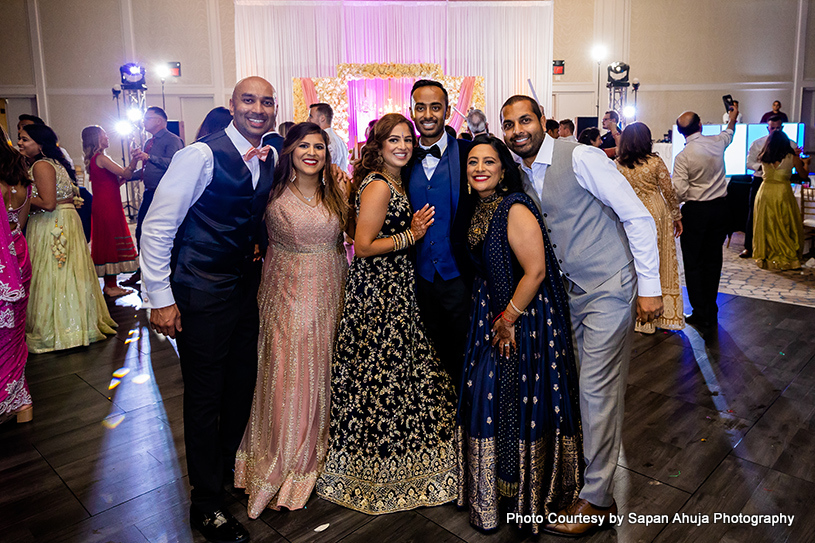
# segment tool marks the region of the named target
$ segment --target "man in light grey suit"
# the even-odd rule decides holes
[[[529,97],[517,95],[507,100],[500,111],[505,142],[522,160],[520,167],[526,191],[540,208],[567,289],[580,376],[579,383],[581,417],[584,435],[585,481],[579,500],[560,513],[568,516],[593,515],[608,525],[608,515],[618,513],[613,493],[613,478],[620,449],[626,384],[635,317],[642,321],[651,321],[663,312],[655,222],[629,184],[603,152],[593,147],[560,141],[547,136],[543,127],[545,120],[537,103]],[[546,531],[560,535],[579,536],[598,528],[600,523],[576,522],[547,524]]]

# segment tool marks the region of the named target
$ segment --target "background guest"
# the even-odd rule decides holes
[[[758,138],[751,144],[746,161],[746,167],[754,171],[751,185],[748,212],[747,222],[745,226],[745,234],[744,249],[739,255],[740,258],[751,258],[753,253],[753,222],[755,206],[755,200],[762,184],[763,180],[763,168],[762,163],[759,157],[764,149],[770,136],[777,131],[781,131],[783,127],[782,117],[778,115],[772,115],[767,122],[768,130],[768,135]],[[796,144],[791,141],[790,143],[795,153],[800,152]]]
[[[686,315],[686,323],[704,328],[716,326],[718,315],[717,296],[723,261],[722,246],[727,233],[727,221],[728,211],[726,203],[727,187],[724,164],[724,152],[732,141],[738,110],[737,105],[730,110],[730,121],[724,131],[714,136],[702,136],[702,121],[696,113],[687,111],[677,119],[677,129],[686,139],[686,145],[674,159],[673,184],[680,202],[684,202],[682,209],[683,221],[683,230],[680,238],[688,297],[693,310],[692,315]]]
[[[599,148],[603,149],[610,158],[614,158],[615,153],[613,150],[617,145],[617,139],[621,131],[619,124],[619,114],[613,110],[605,111],[602,121],[602,126],[607,132],[602,135],[602,142]]]
[[[577,142],[582,144],[596,147],[600,147],[602,142],[599,129],[595,127],[591,127],[583,129],[577,139]]]
[[[250,420],[236,457],[235,487],[247,489],[249,518],[257,518],[265,508],[294,510],[304,507],[311,494],[328,450],[331,361],[348,265],[342,243],[350,212],[343,189],[331,175],[328,136],[314,123],[300,123],[287,132],[266,212],[266,226],[269,240],[259,292],[260,330],[258,349],[258,376]]]
[[[144,186],[141,204],[139,208],[135,235],[137,247],[139,247],[143,223],[153,199],[159,183],[166,172],[175,153],[184,147],[184,143],[179,137],[167,130],[168,117],[162,108],[155,106],[151,106],[146,110],[143,120],[145,130],[153,136],[145,142],[143,150],[135,150],[131,153],[132,159],[142,160],[142,168],[133,173],[132,179],[142,179]],[[140,279],[140,271],[122,283],[126,286],[134,286]]]
[[[469,133],[472,135],[473,139],[479,135],[483,134],[486,135],[489,133],[489,128],[486,116],[482,110],[475,108],[468,112],[467,117],[467,124]]]
[[[99,126],[87,126],[81,133],[85,165],[94,191],[96,203],[93,210],[91,254],[98,276],[105,278],[103,292],[110,297],[115,297],[130,294],[130,290],[121,288],[117,283],[117,274],[135,271],[138,267],[138,255],[123,210],[119,186],[132,177],[138,161],[134,158],[127,167],[123,168],[109,157],[105,151],[109,146],[109,139],[104,129]]]
[[[650,130],[644,123],[636,122],[626,126],[621,135],[616,162],[617,168],[629,182],[637,195],[651,214],[656,224],[659,255],[659,273],[662,290],[664,310],[661,316],[650,322],[636,322],[634,330],[646,333],[654,333],[656,328],[677,330],[684,328],[683,302],[679,278],[675,238],[682,234],[682,217],[670,174],[664,162],[657,154],[652,152],[652,139]]]
[[[729,121],[729,112],[724,112],[722,119],[722,123],[726,125]],[[741,124],[742,120],[742,113],[740,112],[737,117],[736,122]],[[738,108],[739,102],[740,101],[734,100],[733,103]]]
[[[570,119],[564,119],[559,121],[559,125],[558,129],[559,139],[562,139],[563,141],[578,142],[574,134],[575,127],[574,122]]]
[[[90,191],[83,186],[79,188],[79,195],[83,201],[81,206],[77,210],[81,220],[86,241],[90,242],[91,238],[92,208],[93,197]],[[20,129],[25,126],[33,124],[45,125],[45,122],[40,118],[36,116],[28,114],[20,114],[17,126],[18,140],[20,135]],[[75,170],[75,165],[72,159],[66,150],[61,145],[59,147],[68,163],[71,170]]]
[[[27,244],[22,232],[27,219],[30,206],[31,184],[25,157],[12,146],[4,130],[0,126],[0,203],[3,215],[0,219],[0,283],[3,287],[0,291],[0,313],[3,323],[0,327],[0,423],[15,415],[18,423],[31,421],[33,416],[31,395],[24,375],[28,352],[25,340],[26,314],[30,290],[31,266]]]
[[[26,336],[29,352],[39,353],[81,346],[105,339],[105,334],[114,334],[117,325],[111,318],[102,293],[74,203],[74,185],[75,175],[57,145],[57,137],[51,128],[43,125],[30,125],[22,129],[18,143],[21,151],[33,164],[30,170],[34,183],[31,201],[33,211],[29,219],[26,234],[31,256],[32,268],[31,290],[26,327]]]
[[[551,119],[546,119],[545,130],[547,135],[554,139],[559,139],[559,124],[557,120]]]
[[[348,150],[345,141],[333,130],[332,125],[334,114],[332,107],[326,103],[317,103],[309,106],[309,112],[308,121],[316,124],[327,133],[331,144],[329,149],[333,164],[337,165],[343,172],[348,173]]]
[[[801,267],[803,251],[803,226],[799,207],[789,182],[793,167],[805,178],[809,174],[810,157],[802,160],[798,155],[787,135],[780,129],[771,133],[759,157],[762,164],[763,180],[755,200],[753,247],[753,257],[760,268],[775,270],[797,269]]]
[[[205,136],[226,128],[232,120],[232,116],[227,108],[220,106],[219,107],[213,108],[205,117],[196,134],[195,138],[196,142]]]
[[[764,123],[769,121],[770,117],[775,116],[779,116],[782,123],[788,122],[788,118],[787,114],[781,111],[782,103],[777,100],[772,103],[772,110],[767,112],[763,114],[761,118],[760,123]]]
[[[295,126],[296,123],[295,123],[291,121],[287,121],[282,123],[278,126],[278,132],[281,136],[285,138],[288,132],[291,128]]]

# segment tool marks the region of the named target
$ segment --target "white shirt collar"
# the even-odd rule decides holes
[[[241,156],[244,156],[250,149],[254,147],[236,128],[233,121],[226,127],[225,132],[237,149]]]
[[[545,134],[544,135],[544,139],[533,163],[533,164],[538,164],[551,165],[554,145],[554,139]],[[524,170],[529,170],[532,168],[527,168],[522,158],[519,163]]]
[[[443,155],[448,145],[448,135],[445,131],[440,139],[436,142],[430,145],[426,146],[420,143],[420,147],[424,149],[430,149],[433,145],[437,145],[442,155]]]

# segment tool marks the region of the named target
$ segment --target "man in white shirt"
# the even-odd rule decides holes
[[[661,315],[663,309],[659,273],[659,260],[654,220],[626,180],[601,150],[548,137],[544,130],[545,119],[537,103],[529,97],[517,95],[507,100],[500,111],[506,145],[523,160],[520,166],[526,192],[541,210],[568,294],[579,372],[580,410],[584,435],[585,483],[577,501],[559,513],[573,519],[562,523],[547,524],[545,531],[559,535],[580,536],[607,522],[617,509],[613,494],[614,478],[621,442],[625,392],[635,317],[646,323]],[[581,514],[598,522],[573,520]]]
[[[755,199],[758,191],[763,181],[763,169],[759,157],[771,133],[782,129],[783,125],[782,117],[775,115],[770,117],[768,124],[769,134],[757,139],[751,144],[746,161],[746,168],[754,171],[750,193],[748,215],[747,222],[745,226],[745,238],[744,249],[739,255],[740,258],[752,258],[753,228],[753,215]],[[801,152],[795,143],[791,142],[792,146],[796,153]]]
[[[559,122],[559,139],[563,141],[577,143],[577,139],[574,135],[575,126],[573,121],[570,119],[564,119]]]
[[[262,221],[272,183],[276,153],[269,145],[259,148],[263,136],[275,125],[276,97],[273,85],[258,76],[238,81],[229,104],[233,119],[226,129],[211,134],[176,153],[156,192],[143,224],[141,244],[141,259],[144,306],[152,309],[149,322],[155,331],[176,338],[184,386],[184,429],[189,481],[192,487],[190,522],[209,541],[247,542],[249,532],[225,509],[223,485],[234,469],[235,457],[249,418],[257,371],[257,347],[259,328],[257,296],[262,266],[254,252],[256,244],[263,245],[265,234]]]
[[[309,115],[307,120],[320,126],[327,134],[329,138],[329,151],[332,163],[338,166],[344,173],[348,173],[348,152],[346,144],[338,134],[332,129],[333,115],[333,110],[329,104],[325,103],[317,103],[311,105],[309,109]]]
[[[722,123],[724,124],[728,124],[729,122],[729,112],[725,112],[723,115],[722,119]],[[742,115],[743,114],[739,113],[736,120],[737,124],[742,122]],[[738,108],[739,102],[734,100],[733,102],[734,106]]]
[[[727,221],[728,211],[726,203],[727,181],[725,176],[724,153],[732,140],[739,108],[734,105],[729,114],[730,120],[725,130],[714,136],[702,136],[702,122],[697,114],[689,111],[682,114],[677,120],[678,131],[686,138],[686,147],[675,157],[672,181],[678,197],[682,203],[683,231],[680,237],[688,296],[693,310],[692,315],[686,315],[686,323],[705,329],[716,325],[718,309],[716,301],[723,262],[722,246],[727,234]]]

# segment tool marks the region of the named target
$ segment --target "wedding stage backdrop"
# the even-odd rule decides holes
[[[279,121],[302,120],[302,109],[312,97],[334,96],[333,100],[324,100],[335,108],[337,131],[351,129],[350,139],[363,132],[368,118],[376,118],[389,107],[404,106],[404,88],[418,76],[440,80],[451,94],[451,104],[456,105],[467,92],[471,93],[470,105],[484,109],[493,132],[499,133],[499,109],[504,100],[514,94],[530,94],[527,79],[531,80],[544,109],[551,109],[553,1],[448,1],[307,1],[235,0],[237,78],[253,75],[263,76],[276,86],[280,103]],[[451,124],[459,126],[462,118],[453,114]],[[341,103],[357,111],[340,111]],[[483,105],[480,101],[479,88],[483,90]],[[299,119],[294,109],[300,103]]]
[[[294,122],[301,122],[307,120],[309,104],[323,102],[331,104],[335,111],[332,127],[345,141],[350,142],[349,148],[355,148],[358,142],[365,142],[365,131],[369,122],[385,114],[394,112],[409,116],[410,91],[416,79],[431,79],[441,82],[448,91],[449,103],[462,113],[453,113],[447,123],[458,131],[465,121],[464,116],[470,107],[485,109],[483,77],[463,77],[445,76],[438,64],[342,64],[337,67],[338,78],[294,78],[293,85]]]

